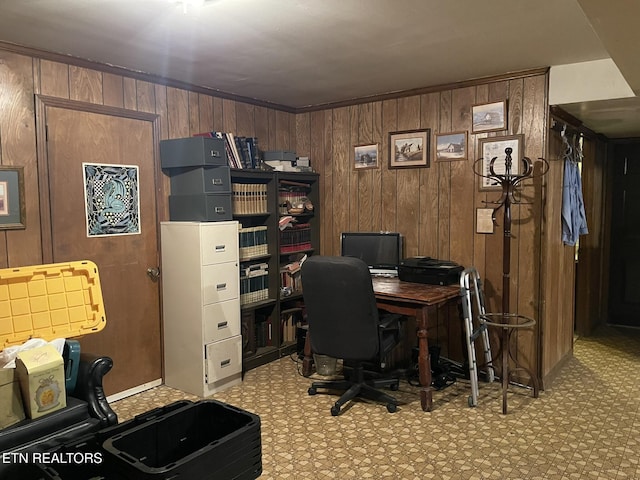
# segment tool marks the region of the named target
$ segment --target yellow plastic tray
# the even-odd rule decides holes
[[[20,344],[31,338],[42,338],[48,341],[57,338],[70,338],[97,332],[104,328],[106,320],[97,265],[90,261],[73,262],[14,268],[0,269],[0,350],[12,345]]]

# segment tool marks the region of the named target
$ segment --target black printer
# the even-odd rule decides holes
[[[405,258],[400,263],[398,269],[398,276],[401,281],[438,285],[449,285],[459,283],[460,274],[465,268],[454,262],[436,259],[424,256]]]

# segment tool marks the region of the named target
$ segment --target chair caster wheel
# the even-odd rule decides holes
[[[399,388],[399,382],[397,383],[393,383],[395,384],[390,385],[390,387],[389,387],[391,391],[397,391]]]
[[[468,399],[468,403],[469,407],[475,407],[476,405],[474,401],[472,396],[469,396]]]
[[[308,395],[315,395],[317,392],[316,388],[312,387],[309,387],[308,391]]]
[[[391,413],[395,413],[397,410],[397,405],[392,403],[388,403],[386,407],[388,412]]]
[[[331,409],[331,415],[334,416],[338,416],[340,412],[340,407],[334,405]]]

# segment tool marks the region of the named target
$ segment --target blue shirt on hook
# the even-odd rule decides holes
[[[573,246],[577,243],[579,235],[583,235],[588,233],[582,190],[581,176],[579,171],[578,162],[565,157],[564,168],[563,203],[562,208],[562,240],[566,245]]]

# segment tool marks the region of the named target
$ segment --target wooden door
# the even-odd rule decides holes
[[[161,343],[160,302],[158,281],[149,276],[147,270],[157,268],[159,261],[156,205],[155,128],[152,119],[128,118],[106,112],[88,111],[45,103],[44,112],[47,133],[45,175],[44,190],[48,190],[48,217],[42,224],[50,223],[52,259],[53,263],[86,259],[94,261],[98,265],[106,314],[106,326],[101,332],[81,338],[81,351],[108,355],[114,360],[114,368],[105,378],[105,391],[110,395],[161,379]],[[125,165],[138,167],[139,214],[139,233],[97,236],[89,235],[85,207],[85,182],[83,174],[83,162],[101,165]]]
[[[615,145],[612,199],[611,252],[610,265],[609,323],[620,325],[640,327],[640,165],[640,143],[628,143]]]

